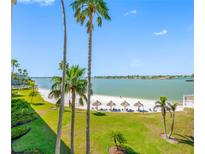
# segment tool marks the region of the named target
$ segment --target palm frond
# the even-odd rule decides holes
[[[99,15],[97,18],[97,23],[100,28],[102,25],[102,19]]]

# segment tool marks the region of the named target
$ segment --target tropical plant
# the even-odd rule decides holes
[[[118,132],[112,132],[111,136],[113,140],[115,145],[117,148],[118,150],[121,146],[122,147],[123,144],[127,142],[126,138],[124,137],[122,133]]]
[[[19,75],[22,75],[22,69],[20,67],[18,70]]]
[[[51,98],[55,98],[57,100],[56,103],[56,107],[60,107],[59,106],[61,102],[61,90],[62,78],[57,76],[53,76],[51,80],[52,80],[53,84],[51,87],[50,93],[49,93],[48,97]],[[67,92],[68,90],[66,87],[65,91]]]
[[[64,66],[64,62],[62,60],[59,64],[59,70],[63,70]],[[68,67],[68,63],[66,63],[66,67],[65,67],[67,71]]]
[[[83,102],[83,100],[87,101],[87,99],[85,95],[87,87],[87,80],[84,79],[85,70],[84,68],[82,69],[77,65],[78,66],[73,66],[68,70],[66,74],[68,78],[69,90],[71,92],[72,96],[71,109],[72,113],[71,118],[71,150],[71,154],[74,154],[74,133],[75,115],[75,106],[76,94],[80,95],[79,96],[79,102],[82,106]]]
[[[71,68],[66,71],[66,77],[65,88],[65,92],[68,93],[70,92],[72,94],[71,111],[72,109],[71,124],[71,154],[75,153],[74,152],[74,132],[75,114],[75,106],[76,94],[80,95],[79,96],[79,102],[82,106],[83,102],[83,100],[87,101],[87,99],[85,95],[86,91],[87,84],[87,80],[84,79],[85,69],[78,68],[80,67],[78,66],[72,66]],[[53,77],[52,78],[53,84],[51,88],[51,92],[49,93],[49,97],[57,99],[57,103],[55,104],[59,105],[61,98],[61,84],[62,78],[60,77],[55,76]]]
[[[103,0],[75,0],[71,5],[75,12],[74,15],[76,19],[76,21],[81,23],[82,26],[86,21],[86,23],[87,31],[89,35],[88,50],[88,84],[87,105],[86,124],[86,154],[90,154],[90,98],[92,93],[91,80],[91,70],[92,50],[92,33],[94,26],[93,21],[96,16],[97,25],[101,27],[102,25],[102,18],[109,20],[111,19],[108,13],[109,10],[106,4]]]
[[[66,69],[66,63],[67,47],[67,39],[66,22],[66,15],[65,11],[64,0],[61,0],[61,7],[63,19],[64,36],[63,53],[63,62],[62,79],[61,96],[61,101],[60,105],[58,121],[57,134],[55,149],[55,154],[60,154],[61,141],[62,127],[62,121],[64,110],[64,103],[65,89]]]
[[[156,110],[156,108],[160,108],[161,110],[163,120],[164,132],[166,138],[167,138],[167,134],[166,123],[166,111],[170,109],[168,108],[166,103],[167,99],[167,97],[161,96],[159,101],[156,101],[155,103],[154,110]]]
[[[174,104],[168,103],[167,103],[169,108],[171,112],[172,121],[169,135],[168,137],[170,138],[172,134],[174,129],[175,117],[175,113],[178,103],[172,103]]]
[[[31,102],[32,104],[33,97],[37,95],[39,93],[35,90],[37,90],[37,84],[36,86],[35,81],[31,80],[29,80],[28,83],[30,87],[32,90],[29,95],[31,98]]]
[[[11,62],[12,69],[12,73],[14,73],[16,67],[17,69],[19,66],[19,64],[17,60],[16,59],[12,59]]]

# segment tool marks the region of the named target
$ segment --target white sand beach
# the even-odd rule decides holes
[[[92,95],[91,99],[91,110],[95,110],[95,106],[92,105],[92,104],[98,100],[101,104],[98,108],[99,110],[102,109],[107,109],[108,112],[110,108],[110,107],[106,105],[112,100],[116,105],[112,108],[116,109],[120,109],[122,113],[124,108],[121,104],[120,106],[120,104],[125,101],[129,103],[130,105],[126,108],[129,109],[134,110],[134,112],[137,112],[138,108],[134,106],[135,103],[139,101],[145,106],[140,108],[142,111],[143,109],[147,111],[148,112],[153,112],[153,108],[155,104],[156,100],[140,99],[136,98],[118,97],[114,96],[96,95]],[[43,89],[39,88],[38,90],[41,95],[45,101],[47,101],[54,104],[56,103],[56,100],[54,99],[48,98],[48,95],[50,91],[47,89]],[[80,105],[78,100],[79,98],[79,96],[77,96],[76,99],[76,108],[85,109],[86,109],[87,106],[86,103],[82,106]],[[65,98],[65,106],[68,106],[69,104],[69,100],[71,99],[71,95],[66,95]],[[183,106],[181,105],[177,107],[177,111],[181,111],[183,110]],[[159,111],[158,109],[157,111]]]

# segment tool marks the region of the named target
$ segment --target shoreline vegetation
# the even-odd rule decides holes
[[[119,76],[93,76],[92,79],[156,79],[160,80],[173,79],[193,79],[194,77],[193,73],[192,75],[135,75]],[[37,76],[39,77],[35,76],[30,78],[53,78],[51,77],[47,76],[49,77]]]

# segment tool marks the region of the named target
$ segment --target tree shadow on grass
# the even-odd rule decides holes
[[[106,113],[100,112],[96,112],[94,113],[93,114],[93,115],[98,116],[106,116]]]
[[[192,136],[185,135],[175,134],[181,138],[177,138],[177,140],[180,144],[181,143],[189,145],[194,146],[194,137]]]
[[[29,103],[35,106],[39,106],[44,105],[46,104],[42,102],[39,102],[35,103]]]
[[[38,119],[35,120],[25,125],[31,128],[31,130],[26,134],[17,140],[14,141],[13,144],[12,143],[15,153],[23,153],[31,149],[38,149],[43,153],[55,153],[55,148],[56,134],[50,127],[41,117],[32,107],[32,110],[36,115]],[[61,140],[61,154],[66,154],[70,153],[70,150],[68,146]],[[13,101],[19,101],[26,102],[26,100],[22,99],[17,99]],[[27,101],[28,105],[31,105],[28,103]]]

